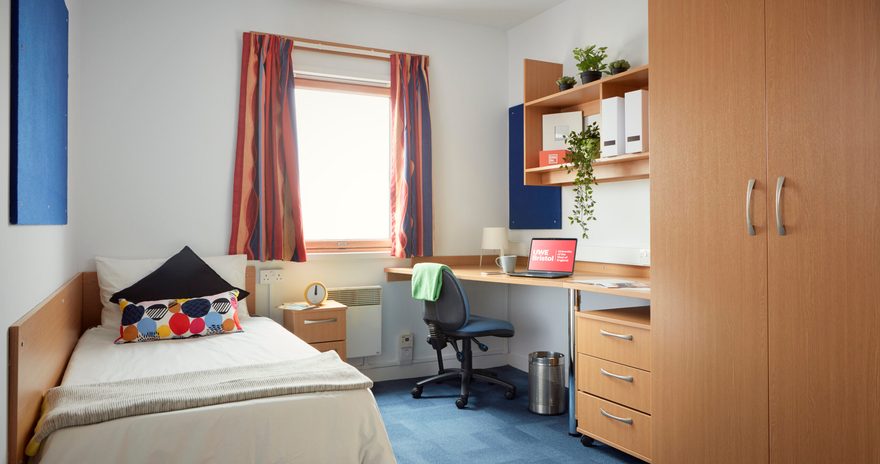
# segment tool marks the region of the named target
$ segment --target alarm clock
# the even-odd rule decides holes
[[[326,301],[328,293],[325,285],[320,282],[312,282],[305,288],[304,297],[309,304],[317,306],[322,305]]]

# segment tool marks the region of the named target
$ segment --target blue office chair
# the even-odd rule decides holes
[[[410,393],[415,398],[420,398],[425,384],[456,378],[461,381],[461,393],[455,404],[460,409],[465,408],[468,402],[470,384],[473,378],[506,388],[505,397],[512,400],[516,394],[516,386],[497,378],[497,374],[487,370],[473,368],[471,341],[475,342],[481,351],[487,351],[488,347],[474,338],[485,336],[510,337],[514,336],[514,327],[507,321],[482,317],[471,314],[468,299],[459,281],[450,270],[444,269],[442,273],[442,286],[439,298],[434,302],[424,301],[424,320],[429,328],[429,336],[427,342],[436,350],[439,367],[438,375],[419,381]],[[448,343],[452,343],[462,368],[445,369],[441,351]],[[458,340],[462,341],[462,350],[458,346]]]

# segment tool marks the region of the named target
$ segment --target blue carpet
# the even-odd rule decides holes
[[[518,393],[514,400],[505,400],[503,388],[480,382],[473,383],[467,410],[458,410],[454,403],[459,393],[458,382],[426,385],[421,399],[411,398],[410,390],[418,379],[395,380],[375,383],[373,390],[399,464],[471,462],[482,464],[499,463],[595,463],[600,464],[623,463],[642,463],[642,461],[599,443],[590,448],[582,446],[579,439],[567,434],[567,414],[556,416],[542,416],[528,412],[528,375],[514,368],[506,366],[494,369],[501,378],[516,384]]]

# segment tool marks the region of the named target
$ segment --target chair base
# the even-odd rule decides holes
[[[469,373],[467,370],[458,368],[452,368],[448,369],[444,369],[437,375],[419,381],[411,391],[413,398],[420,398],[425,385],[435,382],[439,383],[447,380],[456,379],[461,382],[461,394],[455,403],[460,410],[467,406],[469,395],[469,385],[474,380],[478,380],[506,388],[505,397],[509,400],[515,399],[516,393],[516,387],[512,384],[498,378],[497,374],[491,371],[483,369],[472,369]]]

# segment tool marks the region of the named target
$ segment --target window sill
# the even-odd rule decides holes
[[[337,251],[321,250],[307,251],[308,261],[343,260],[377,260],[400,261],[404,261],[404,259],[394,257],[390,255],[390,250],[372,250],[368,251],[364,250],[341,250]]]

